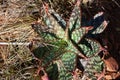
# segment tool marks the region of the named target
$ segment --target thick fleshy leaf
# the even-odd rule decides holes
[[[89,43],[89,45],[92,45],[90,46],[86,45],[86,43],[80,44],[79,45],[82,49],[85,55],[86,53],[87,56],[91,56],[100,51],[101,46],[100,43],[94,40],[90,39],[86,39],[87,43]]]
[[[74,30],[72,33],[71,39],[75,41],[76,43],[80,43],[81,39],[86,38],[84,37],[88,32],[90,30],[94,28],[91,26],[87,26],[89,27],[82,27]]]
[[[56,15],[56,14],[52,14],[52,15],[51,14],[48,16],[45,17],[44,20],[46,24],[51,30],[54,34],[56,34],[59,38],[64,38],[64,36],[65,34],[64,34],[65,25],[66,23],[64,21],[59,21],[59,24],[58,21],[60,17],[60,20],[62,20],[61,17],[58,14]],[[59,17],[58,16],[59,16]],[[61,26],[62,25],[62,26]]]
[[[76,54],[75,54],[71,52],[72,53],[69,52],[67,53],[65,53],[61,58],[61,59],[63,63],[65,68],[69,71],[73,71],[75,67],[76,58]]]
[[[61,61],[57,61],[58,68],[59,74],[58,80],[71,80],[72,78],[72,74],[66,69],[64,65]]]
[[[46,26],[41,26],[41,24],[32,24],[32,27],[37,34],[41,37],[45,39],[44,40],[50,39],[48,40],[55,40],[60,38],[56,35],[57,34],[52,33],[48,27]]]
[[[48,11],[50,12],[53,17],[54,17],[61,27],[65,30],[66,28],[66,24],[65,20],[61,18],[62,17],[53,10]]]
[[[65,68],[69,71],[73,71],[73,68],[74,70],[76,63],[75,65],[76,59],[76,54],[74,53],[77,53],[77,49],[76,51],[75,48],[72,44],[71,42],[68,42],[69,45],[67,47],[67,52],[66,53],[62,55],[61,60]]]
[[[72,74],[71,74],[68,72],[63,68],[61,68],[59,72],[60,73],[59,76],[59,80],[71,80],[72,78]]]
[[[70,18],[69,21],[69,29],[71,30],[73,27],[74,25],[75,29],[80,27],[81,25],[81,16],[80,5],[80,1],[78,0],[77,1],[76,5],[75,5]]]
[[[94,17],[93,19],[89,21],[89,25],[92,25],[94,28],[89,32],[93,34],[98,34],[102,33],[105,29],[107,27],[108,23],[109,22],[105,21],[104,14],[103,12],[98,12]]]
[[[96,75],[95,77],[95,73],[101,73],[101,72],[103,68],[103,62],[100,58],[99,56],[95,56],[91,58],[89,58],[91,59],[87,61],[87,65],[85,67],[84,76],[85,74],[88,78],[89,76],[89,79],[93,80],[97,80]],[[83,80],[85,80],[84,78]],[[92,76],[92,77],[91,78],[91,76]]]
[[[82,40],[80,39],[85,35],[86,31],[86,29],[84,28],[81,28],[74,30],[72,33],[71,39],[73,40],[77,43],[80,41],[78,40]]]
[[[92,47],[90,43],[84,38],[82,38],[80,42],[77,44],[81,43],[79,44],[83,44],[90,48],[92,51]]]
[[[46,71],[49,77],[49,80],[58,80],[59,72],[58,71],[58,67],[56,63],[52,63],[54,64],[48,65],[50,66],[46,68]]]
[[[103,32],[106,28],[108,24],[108,22],[107,21],[103,21],[101,25],[100,26],[96,28],[97,29],[93,31],[92,34],[99,34]]]
[[[55,60],[59,58],[61,57],[59,56],[61,56],[66,52],[66,48],[68,44],[63,40],[57,40],[57,41],[49,43],[48,44],[50,45],[42,45],[32,51],[35,57],[41,60],[42,60],[42,62],[43,66],[48,65]]]

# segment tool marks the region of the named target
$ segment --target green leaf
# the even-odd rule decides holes
[[[43,61],[42,62],[43,66],[48,65],[53,61],[59,58],[60,58],[60,56],[64,54],[66,52],[66,48],[68,45],[66,41],[59,39],[61,40],[54,41],[46,44],[50,44],[48,45],[42,45],[35,49],[33,51],[34,56],[39,59]]]
[[[92,80],[97,80],[95,76],[95,73],[101,73],[101,72],[103,69],[103,62],[99,56],[95,56],[91,58],[90,59],[87,64],[85,68],[85,73],[84,74],[88,76],[86,77],[88,77]]]
[[[44,18],[46,24],[51,30],[55,35],[56,33],[56,37],[57,36],[60,38],[64,38],[65,32],[63,28],[62,29],[62,25],[61,27],[60,25],[56,19],[55,20],[55,16],[54,18],[51,14],[48,16],[47,15],[45,20]]]
[[[69,26],[70,32],[72,29],[74,25],[75,29],[80,27],[81,25],[81,17],[80,4],[75,3],[77,4],[75,5],[70,18],[69,21]]]
[[[52,63],[54,64],[49,65],[49,67],[47,67],[46,71],[50,80],[58,80],[59,73],[58,75],[59,71],[58,73],[58,67],[56,63]]]
[[[37,32],[44,37],[42,37],[43,39],[48,41],[47,45],[44,45],[37,48],[33,52],[35,56],[36,57],[42,61],[42,66],[45,67],[47,66],[48,75],[49,74],[51,73],[52,79],[51,80],[55,79],[53,77],[53,76],[58,73],[59,73],[58,78],[58,80],[70,80],[72,79],[72,75],[71,72],[73,72],[76,67],[76,56],[80,55],[83,57],[87,57],[83,55],[91,56],[90,57],[94,55],[96,53],[100,51],[100,49],[101,45],[96,41],[91,39],[87,39],[85,35],[88,34],[89,36],[89,31],[88,33],[86,32],[90,30],[89,29],[89,27],[81,27],[81,15],[80,6],[80,2],[81,1],[77,0],[77,2],[75,5],[68,23],[68,25],[66,28],[65,22],[60,20],[64,20],[57,14],[56,16],[56,13],[52,13],[49,15],[45,14],[44,19],[45,24],[48,30],[44,30],[40,28],[40,31]],[[94,34],[98,34],[102,32],[103,32],[107,25],[107,22],[105,21],[98,27],[94,28],[94,29],[90,34],[92,33],[94,36]],[[100,70],[98,66],[101,66],[101,62],[100,65],[94,64],[95,60],[91,62],[93,63],[91,64],[97,65],[97,67],[92,67],[95,69]],[[49,64],[55,62],[57,63],[57,66],[52,64]],[[59,72],[53,72],[52,72],[52,70],[55,70]],[[65,38],[68,36],[69,36],[69,39],[67,39]],[[67,36],[66,35],[65,35],[67,32]],[[34,29],[37,30],[39,29]],[[56,79],[57,80],[57,76]]]
[[[58,69],[59,72],[59,76],[58,80],[71,80],[72,78],[72,74],[66,69],[64,65],[61,61],[57,61]]]
[[[74,40],[77,44],[79,41],[80,40],[81,40],[85,34],[86,33],[85,28],[81,28],[74,30],[72,33],[71,39]]]
[[[53,10],[51,10],[51,14],[56,20],[63,29],[64,31],[66,28],[66,21],[58,14]]]
[[[69,71],[73,71],[75,69],[76,63],[75,65],[76,59],[76,54],[68,52],[69,53],[65,53],[61,58],[62,61],[64,65],[65,69],[67,69]]]
[[[41,24],[32,24],[32,28],[33,28],[36,33],[37,31],[37,34],[45,40],[47,39],[51,40],[58,39],[60,38],[56,36],[57,35],[49,31],[51,30],[49,29],[45,26],[41,26]]]
[[[77,44],[81,43],[79,44],[83,44],[90,48],[92,51],[92,47],[90,43],[84,38],[82,38],[80,42]]]
[[[79,44],[79,45],[83,51],[85,55],[86,53],[87,56],[91,56],[100,51],[100,47],[101,47],[100,43],[94,40],[90,39],[86,39],[86,40],[89,44],[90,45],[92,46],[87,46],[89,45],[85,43],[83,44]]]

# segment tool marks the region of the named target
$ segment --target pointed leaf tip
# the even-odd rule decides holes
[[[95,19],[98,17],[103,15],[105,13],[103,12],[99,12],[94,16],[94,20]]]
[[[105,20],[103,23],[104,26],[106,27],[107,26],[109,22]]]

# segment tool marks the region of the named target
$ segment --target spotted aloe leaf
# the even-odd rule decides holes
[[[94,40],[94,39],[97,35],[95,34],[99,34],[103,32],[107,26],[108,24],[108,22],[104,20],[103,12],[100,12],[94,16],[94,18],[93,23],[94,21],[93,25],[93,29],[88,31],[88,33],[83,37],[85,38],[83,38],[77,43],[81,44],[79,46],[83,49],[81,50],[85,50],[83,51],[86,55],[90,55],[89,56],[95,53],[100,52],[101,45],[98,41]],[[88,38],[93,38],[92,40]]]
[[[57,61],[58,68],[59,74],[58,80],[71,80],[72,79],[72,75],[71,72],[68,71],[65,67],[65,66],[62,61]]]
[[[106,28],[108,24],[108,20],[107,22],[104,18],[104,13],[102,12],[98,12],[94,17],[93,19],[88,22],[88,23],[92,23],[88,25],[92,25],[94,27],[90,32],[89,30],[89,34],[99,34],[103,32]]]
[[[75,68],[76,64],[75,65],[76,59],[76,54],[75,56],[74,52],[66,52],[62,57],[61,59],[64,65],[64,66],[67,70],[68,71],[72,72]]]
[[[92,26],[85,27],[81,27],[81,15],[80,11],[81,13],[80,6],[80,2],[78,1],[74,8],[69,21],[69,33],[72,44],[77,44],[73,46],[76,46],[78,49],[78,53],[82,53],[84,56],[86,53],[86,56],[89,52],[89,56],[91,53],[91,55],[98,51],[99,51],[99,47],[100,47],[99,43],[95,42],[94,40],[86,39],[85,40],[85,36],[89,30],[93,29],[94,28],[89,28]],[[86,44],[87,43],[89,44]]]
[[[62,17],[58,15],[60,14],[58,14],[53,10],[50,11],[51,14],[56,20],[64,31],[66,28],[66,21],[65,20],[61,18]]]
[[[108,24],[108,22],[107,21],[103,21],[101,25],[95,30],[91,33],[94,34],[99,34],[103,32],[106,28]]]
[[[58,71],[60,72],[59,75],[60,73],[59,78],[61,80],[68,80],[72,78],[72,75],[69,73],[67,72],[71,71],[72,72],[74,70],[75,66],[76,58],[76,54],[73,54],[78,52],[76,51],[75,48],[70,41],[71,40],[66,40],[67,35],[66,37],[65,32],[66,34],[65,30],[66,26],[65,24],[67,23],[65,23],[61,26],[58,20],[60,20],[60,22],[63,22],[65,21],[61,21],[60,17],[59,16],[59,15],[56,16],[54,12],[54,14],[50,13],[53,15],[49,15],[45,20],[47,26],[52,29],[54,34],[55,34],[60,38],[56,40],[58,40],[61,39],[67,42],[68,46],[67,47],[67,52],[66,53],[64,52],[66,54],[62,54],[64,53],[60,51],[62,49],[59,48],[59,51],[57,52],[61,52],[62,56],[61,57],[62,64],[64,65],[64,67],[62,66],[62,68]],[[59,45],[61,43],[58,44],[54,43],[55,45]],[[46,63],[45,60],[44,63]],[[43,58],[46,59],[48,58]],[[62,46],[58,46],[60,47]],[[53,51],[52,49],[51,51]],[[50,52],[49,50],[48,52]]]
[[[87,39],[87,38],[83,41],[86,41],[86,43],[80,44],[79,45],[82,49],[84,53],[85,54],[90,57],[91,56],[99,52],[100,52],[101,45],[100,44],[98,41],[91,39]]]
[[[73,39],[76,43],[79,39],[80,41],[80,39],[82,35],[80,32],[82,31],[84,34],[84,30],[80,30],[79,28],[81,27],[81,16],[80,5],[80,1],[78,0],[76,4],[77,5],[75,5],[70,18],[69,21],[68,25],[69,27],[69,33],[68,34],[70,35],[71,39]]]
[[[70,24],[71,22],[69,30],[69,34],[71,34],[70,37],[72,40],[79,44],[79,50],[81,47],[81,51],[79,52],[83,52],[82,53],[90,56],[91,55],[95,53],[100,51],[100,50],[101,45],[100,44],[97,40],[97,42],[93,39],[92,40],[90,39],[89,38],[94,38],[92,37],[86,38],[86,35],[88,35],[97,36],[93,34],[98,34],[103,32],[106,27],[108,23],[107,21],[104,21],[99,24],[99,25],[95,22],[93,27],[90,26],[86,27],[79,27],[82,25],[79,24],[78,26],[77,22],[78,18],[80,22],[80,18],[76,17],[75,21],[74,19],[74,24],[72,20],[75,18],[71,18],[74,16],[71,16],[70,21],[71,19]],[[99,13],[93,17],[97,20],[98,18],[98,22],[100,20],[99,17],[103,16],[103,15]],[[75,14],[73,15],[80,16],[76,14]],[[76,10],[79,11],[79,10],[80,9]],[[72,25],[72,29],[71,27]]]
[[[64,40],[65,39],[64,35],[65,37],[65,32],[64,30],[60,25],[55,18],[56,16],[49,15],[49,16],[46,21],[47,21],[46,24],[50,30],[51,29],[52,29],[51,33],[53,33],[59,37],[60,38],[54,38],[53,36],[49,35],[50,38],[49,39],[55,40],[54,41],[49,43],[50,45],[42,47],[39,47],[38,50],[34,49],[36,50],[33,50],[38,52],[32,52],[37,54],[35,54],[37,58],[38,56],[40,60],[44,60],[42,62],[43,65],[41,66],[49,65],[50,63],[51,62],[52,62],[57,59],[61,59],[62,60],[62,64],[64,64],[64,68],[62,65],[61,68],[59,70],[59,80],[68,80],[72,78],[72,76],[69,72],[68,74],[69,71],[73,71],[73,70],[75,66],[75,59],[76,55],[70,52],[68,53],[67,51],[67,54],[65,49],[66,47],[72,49],[73,49],[71,46],[71,48],[66,45],[68,45],[68,41]],[[47,33],[47,36],[43,37],[45,38],[45,37],[48,38],[48,35]],[[39,34],[44,34],[43,32]],[[63,44],[65,45],[62,45]],[[68,49],[67,50],[68,52]],[[59,69],[59,66],[58,67]]]
[[[62,18],[57,16],[59,15],[55,16],[56,15],[50,15],[45,17],[47,19],[44,19],[47,26],[51,29],[54,34],[55,34],[60,38],[64,38],[65,32],[64,31],[65,25],[66,23],[63,24],[63,26],[60,26],[60,25],[57,20],[58,18]],[[63,27],[64,26],[64,29]]]
[[[42,61],[42,66],[46,66],[50,64],[51,62],[52,64],[52,60],[53,61],[60,58],[60,56],[64,54],[66,51],[66,49],[64,48],[66,48],[68,44],[67,45],[66,41],[60,39],[60,40],[55,41],[47,43],[46,45],[41,44],[41,45],[32,51],[36,58],[37,58]]]
[[[39,36],[43,38],[44,40],[48,39],[51,40],[55,40],[60,38],[55,34],[49,31],[50,29],[46,26],[42,26],[39,24],[32,24],[32,28],[33,28],[35,32],[38,32],[36,33],[40,35]]]
[[[77,0],[77,1],[76,5],[75,5],[68,23],[68,25],[67,26],[65,22],[57,13],[53,12],[50,12],[50,15],[45,15],[44,17],[44,21],[47,28],[47,30],[42,31],[44,30],[37,31],[41,34],[39,35],[44,35],[44,37],[42,37],[46,40],[47,38],[49,42],[48,44],[50,45],[44,45],[37,48],[36,49],[33,53],[35,53],[35,56],[39,58],[42,62],[42,66],[48,65],[55,60],[61,60],[60,64],[59,61],[56,62],[57,64],[59,75],[59,80],[67,80],[72,79],[72,74],[69,72],[71,72],[75,69],[76,65],[76,56],[81,56],[85,58],[87,56],[85,55],[90,56],[97,52],[101,51],[100,50],[101,45],[96,41],[92,39],[86,38],[86,36],[84,35],[91,34],[97,34],[103,32],[107,25],[106,21],[105,21],[99,26],[95,27],[97,26],[90,27],[92,26],[85,27],[81,27],[81,15],[80,4],[80,0]],[[95,15],[95,19],[97,18]],[[67,32],[67,37],[66,35]],[[38,30],[37,28],[36,30]],[[49,40],[50,38],[50,42]],[[67,38],[68,37],[70,38]]]
[[[50,79],[48,80],[58,80],[59,72],[58,71],[58,67],[56,63],[51,63],[53,64],[50,64],[48,68],[46,70],[47,74],[50,74],[48,75]]]
[[[60,73],[59,76],[58,80],[71,80],[72,78],[72,74],[68,72],[68,71],[64,69],[64,67],[60,69],[59,72]]]
[[[76,53],[78,52],[72,44],[72,43],[68,41],[68,43],[67,41],[68,45],[66,49],[68,50],[62,55],[60,59],[62,62],[62,64],[65,66],[61,66],[60,64],[61,69],[60,67],[59,71],[60,72],[59,75],[60,73],[59,78],[61,80],[66,80],[72,79],[72,75],[69,73],[67,72],[71,72],[75,69],[76,65],[76,55],[77,57]],[[59,66],[58,65],[58,67],[59,67]],[[68,78],[69,78],[70,79],[68,79]]]

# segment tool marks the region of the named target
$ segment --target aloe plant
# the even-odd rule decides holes
[[[49,15],[46,14],[43,16],[44,20],[45,26],[43,26],[39,24],[35,24],[32,26],[35,31],[43,38],[43,41],[47,44],[41,44],[40,46],[33,50],[33,54],[42,62],[40,66],[41,66],[45,67],[48,74],[48,75],[53,78],[50,80],[69,80],[73,78],[73,76],[72,74],[76,68],[77,64],[76,63],[76,57],[79,56],[83,58],[83,59],[87,59],[88,57],[92,56],[101,51],[101,49],[100,51],[101,46],[99,42],[93,39],[91,39],[91,35],[94,36],[96,36],[96,34],[99,34],[103,32],[107,25],[107,23],[108,22],[104,21],[98,26],[94,25],[92,26],[82,27],[81,22],[81,18],[82,16],[80,6],[80,1],[78,0],[77,1],[75,5],[70,18],[67,22],[62,19],[54,10],[49,9]],[[58,72],[58,76],[57,79],[54,77],[53,76],[55,75],[49,72],[56,71],[55,73],[57,74]],[[104,13],[99,13],[94,17],[95,19],[101,16]],[[53,66],[53,64],[56,65],[58,66]],[[46,29],[41,29],[44,27]],[[55,68],[56,70],[53,69]],[[93,57],[92,59],[94,59]],[[50,68],[51,67],[53,68]]]

